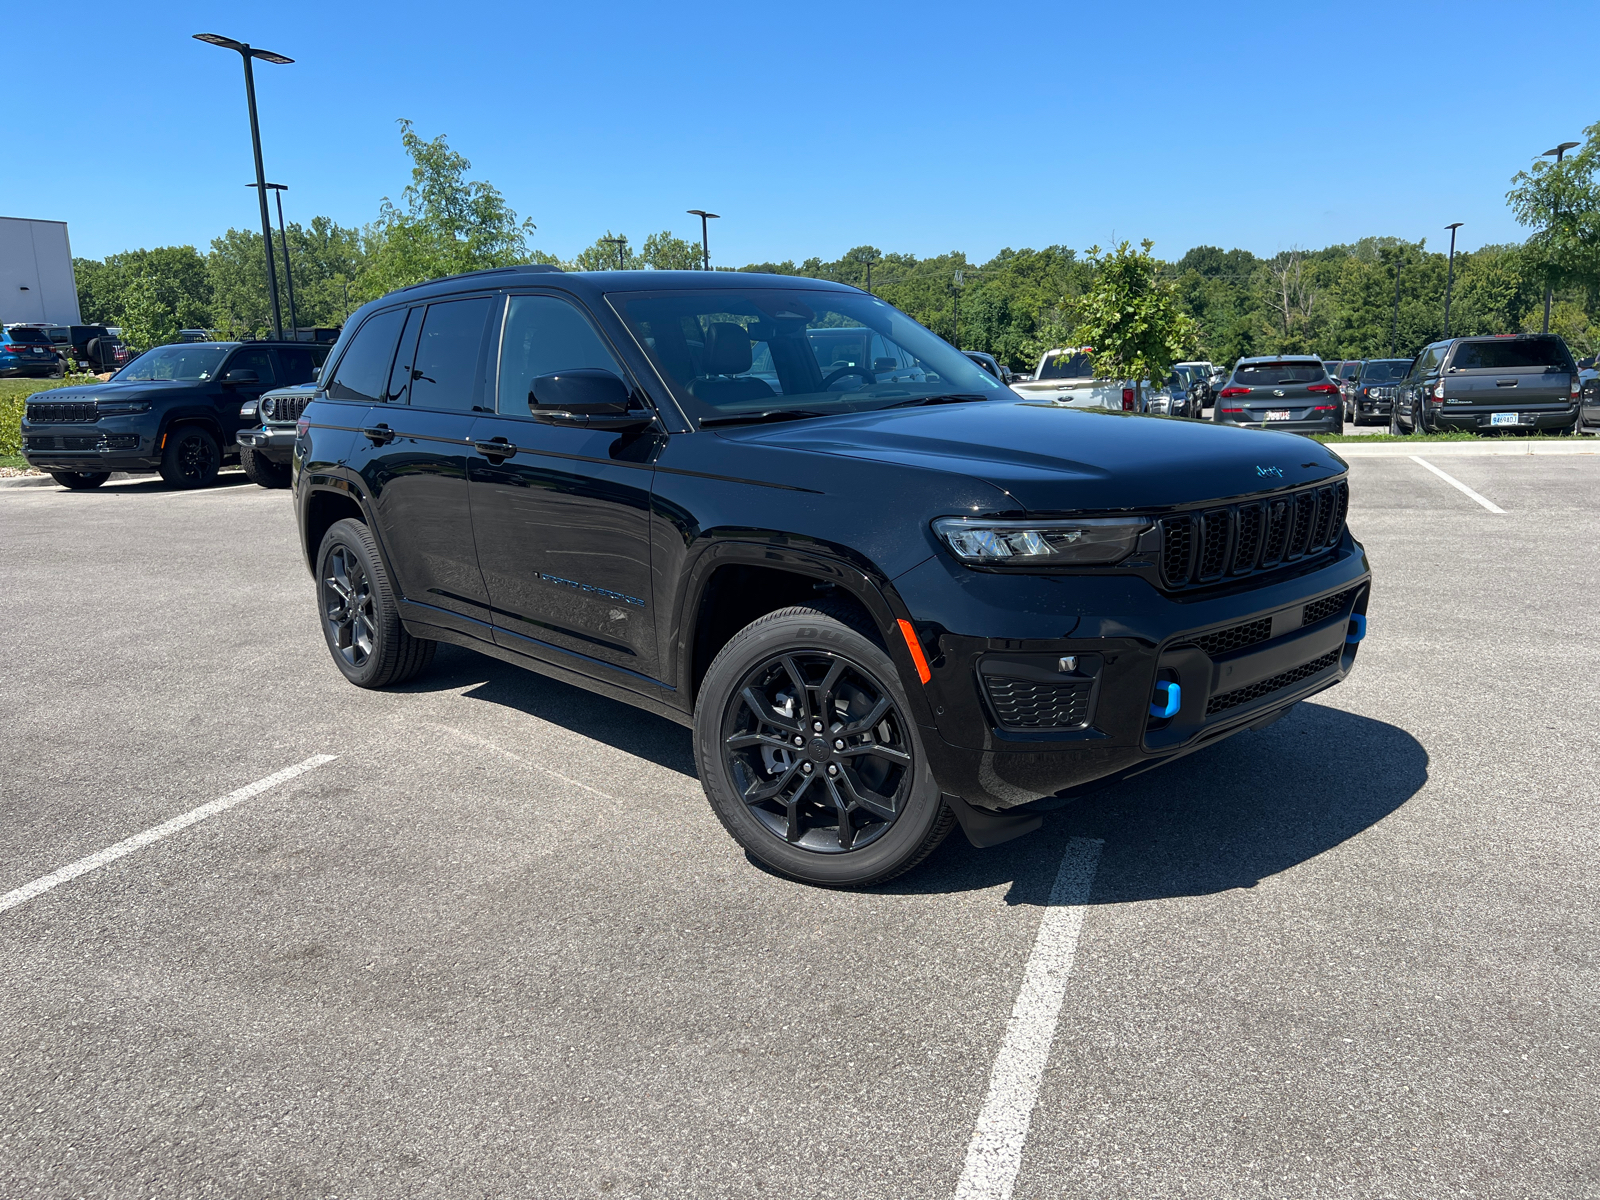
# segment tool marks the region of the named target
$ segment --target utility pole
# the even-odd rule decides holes
[[[1549,334],[1552,297],[1552,289],[1547,280],[1544,301],[1543,333]],[[1565,150],[1578,146],[1579,142],[1565,142],[1552,149],[1544,152],[1541,157],[1554,155],[1558,168],[1563,160]],[[1552,216],[1552,233],[1559,214],[1553,211]]]
[[[283,190],[287,190],[287,185],[272,183],[266,183],[265,188],[274,191],[278,212],[281,244],[283,254],[288,303],[290,315],[290,340],[297,340],[297,318],[292,280],[292,271],[281,198]],[[255,188],[255,184],[246,185]]]
[[[282,339],[282,326],[271,237],[270,218],[266,196],[266,183],[260,141],[253,77],[252,59],[259,58],[271,63],[283,65],[292,64],[295,60],[279,54],[254,48],[247,44],[216,34],[195,34],[195,39],[240,53],[243,63],[260,211],[266,255],[267,279],[274,339]]]
[[[702,210],[686,210],[689,215],[695,215],[701,217],[702,227],[703,270],[709,271],[708,219],[719,219],[719,214],[712,213]]]
[[[1451,295],[1451,290],[1453,282],[1453,260],[1456,237],[1456,232],[1464,222],[1456,222],[1446,226],[1450,230],[1451,236],[1450,248],[1447,269],[1447,286],[1444,304],[1444,325],[1443,335],[1447,340],[1449,336],[1449,322]],[[1548,315],[1545,322],[1548,324]]]
[[[953,343],[959,351],[959,300],[960,290],[963,284],[964,270],[958,269],[954,272],[953,295],[954,315],[953,319],[954,333]]]

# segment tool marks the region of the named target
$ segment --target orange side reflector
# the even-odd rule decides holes
[[[910,622],[899,618],[898,624],[917,670],[920,681],[925,685],[931,681],[931,673],[920,643]]]

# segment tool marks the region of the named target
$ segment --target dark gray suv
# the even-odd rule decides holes
[[[1331,379],[1322,360],[1309,355],[1286,355],[1240,359],[1225,386],[1218,392],[1213,411],[1214,422],[1300,433],[1343,433],[1344,421],[1339,385]]]
[[[1565,340],[1551,333],[1457,338],[1425,346],[1397,388],[1391,413],[1391,433],[1398,434],[1461,431],[1574,433],[1579,425],[1581,380]]]

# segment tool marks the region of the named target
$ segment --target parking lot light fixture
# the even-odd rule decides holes
[[[702,227],[703,269],[709,272],[708,219],[719,219],[719,214],[711,213],[704,210],[686,210],[689,215],[695,215],[701,217]]]
[[[1563,161],[1565,150],[1577,147],[1580,143],[1573,141],[1561,143],[1542,153],[1540,157],[1554,156],[1558,167]],[[1552,296],[1552,289],[1547,281],[1544,298],[1543,333],[1548,334],[1550,323]],[[1552,228],[1554,224],[1556,214],[1552,214]]]
[[[1446,226],[1451,235],[1449,256],[1447,266],[1447,285],[1444,303],[1444,323],[1443,335],[1446,340],[1449,336],[1449,322],[1451,295],[1453,280],[1453,260],[1455,248],[1456,232],[1464,222],[1456,222]]]
[[[624,270],[624,247],[628,244],[626,236],[614,238],[601,238],[600,241],[613,246],[617,257],[617,270]]]
[[[270,217],[266,196],[266,183],[261,148],[253,76],[252,59],[258,59],[280,65],[292,64],[294,59],[216,34],[207,33],[191,35],[197,40],[240,53],[243,63],[260,213],[265,245],[269,302],[275,339],[282,339],[282,326],[271,237]]]
[[[1400,285],[1401,251],[1397,246],[1395,254],[1395,290],[1393,323],[1391,339],[1391,358],[1396,357],[1398,341],[1398,316],[1400,300]]]
[[[292,278],[291,257],[287,239],[282,203],[282,192],[287,190],[287,185],[276,183],[266,183],[266,188],[274,192],[278,212],[280,236],[285,270],[285,280],[290,318],[289,327],[291,340],[298,340],[298,327]],[[247,187],[256,187],[256,184],[248,184]]]

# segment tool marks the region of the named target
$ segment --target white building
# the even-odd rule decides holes
[[[81,323],[76,286],[66,222],[0,217],[0,324],[27,322],[69,325]]]

